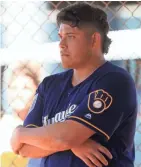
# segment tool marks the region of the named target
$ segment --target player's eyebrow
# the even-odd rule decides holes
[[[68,34],[77,34],[73,32],[67,32],[69,33],[65,33]]]
[[[69,32],[67,33],[58,33],[58,35],[61,39],[62,37],[63,36],[76,35],[77,35],[77,33]]]
[[[78,33],[68,32],[67,33],[63,33],[63,35],[76,35]],[[60,33],[57,34],[60,36],[62,36],[62,34]]]

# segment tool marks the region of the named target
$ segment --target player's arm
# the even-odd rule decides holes
[[[36,147],[32,145],[24,144],[24,146],[19,150],[19,154],[24,157],[33,158],[39,158],[46,157],[54,153],[58,152],[59,151],[44,150],[40,148]]]
[[[42,118],[44,102],[44,98],[43,94],[44,90],[44,80],[43,83],[40,84],[36,92],[36,94],[33,101],[32,105],[29,111],[28,115],[25,120],[23,126],[27,128],[34,128],[41,127],[42,125]],[[25,144],[20,148],[22,149],[18,150],[19,154],[25,155],[26,157],[35,158],[39,158],[47,156],[52,154],[53,153],[55,152],[50,150],[48,151],[49,150],[44,150],[40,148],[36,147],[32,145]]]
[[[32,103],[31,108],[30,108],[27,116],[25,120],[24,121],[23,126],[29,128],[33,128],[42,126],[42,118],[44,103],[43,87],[43,84],[40,84],[37,90]]]
[[[80,146],[72,149],[73,153],[83,161],[89,166],[92,164],[98,166],[102,164],[103,164],[107,165],[108,163],[104,156],[111,158],[112,156],[108,150],[98,143],[93,141],[89,139],[90,140],[88,140]],[[46,157],[54,153],[58,152],[58,148],[57,150],[45,150],[38,147],[32,145],[24,144],[22,148],[19,150],[19,154],[24,157],[33,158],[39,158]],[[29,114],[24,123],[24,127],[25,126],[28,128],[36,128],[39,126],[41,126],[41,119],[38,119],[42,117],[41,116],[38,111],[42,111],[42,107],[38,107],[43,105],[42,99],[39,94],[37,99],[38,103],[38,106],[37,107],[32,107],[33,109]],[[38,115],[38,117],[35,116]],[[36,106],[36,104],[34,105]],[[32,117],[32,121],[31,119]]]
[[[46,126],[37,128],[20,128],[18,132],[18,136],[20,143],[24,143],[38,147],[45,150],[54,150],[62,151],[70,149],[77,146],[81,144],[94,134],[94,131],[93,131],[85,126],[78,123],[75,121],[69,120],[62,123],[58,123],[51,125]],[[85,137],[80,138],[83,134],[84,136]],[[80,139],[79,141],[75,140],[79,138]],[[84,130],[85,131],[85,135],[84,135]],[[75,141],[73,144],[72,141]]]
[[[71,149],[74,154],[78,157],[88,166],[95,166],[100,167],[104,165],[106,166],[108,165],[108,161],[107,160],[104,156],[104,155],[110,159],[112,159],[112,156],[110,152],[104,147],[97,142],[90,139],[89,138],[86,142],[79,146],[72,149]],[[54,153],[54,151],[43,151],[40,149],[33,146],[28,147],[28,145],[26,145],[25,148],[20,151],[20,155],[24,157],[36,158],[40,158],[45,157]],[[38,153],[34,153],[34,152],[38,151]]]
[[[131,108],[136,107],[135,103],[136,99],[135,88],[133,83],[127,78],[120,74],[115,75],[113,72],[113,74],[106,76],[94,86],[94,90],[86,97],[84,99],[72,115],[68,119],[67,121],[58,123],[44,127],[35,128],[35,129],[30,128],[26,129],[27,128],[22,128],[17,132],[19,137],[20,142],[23,143],[31,144],[37,147],[47,150],[56,150],[61,151],[70,149],[81,144],[94,134],[97,133],[107,140],[109,140],[115,131],[130,112]]]

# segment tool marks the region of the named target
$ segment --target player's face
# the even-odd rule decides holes
[[[61,24],[60,27],[59,31],[60,41],[60,46],[59,44],[61,57],[63,67],[66,68],[71,68],[75,69],[83,67],[87,62],[88,61],[90,56],[91,56],[91,52],[92,48],[91,40],[86,37],[86,33],[83,31],[77,28],[78,27],[73,28],[70,26],[65,24]]]

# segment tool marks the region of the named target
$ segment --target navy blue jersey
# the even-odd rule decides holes
[[[133,167],[134,160],[135,156],[134,151],[134,139],[136,119],[137,112],[136,93],[135,85],[130,75],[126,71],[121,68],[114,65],[109,62],[107,62],[100,67],[86,79],[78,85],[73,86],[71,82],[72,80],[73,70],[69,70],[65,72],[58,74],[53,75],[45,78],[42,83],[38,87],[34,102],[26,119],[23,126],[32,127],[41,126],[45,126],[59,122],[62,122],[66,120],[73,120],[78,122],[88,127],[97,133],[90,138],[97,141],[109,149],[113,156],[113,159],[109,163],[108,167]],[[85,167],[87,166],[82,160],[75,156],[71,150],[67,151],[64,151],[53,154],[47,157],[42,158],[42,167]]]

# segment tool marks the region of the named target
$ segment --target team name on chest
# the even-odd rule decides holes
[[[43,116],[42,122],[44,126],[52,124],[59,122],[61,122],[66,121],[64,120],[68,117],[76,110],[77,106],[78,105],[74,104],[70,106],[69,106],[67,110],[66,111],[62,111],[56,114],[55,115],[54,117],[50,118],[48,118],[48,115],[44,117]]]

